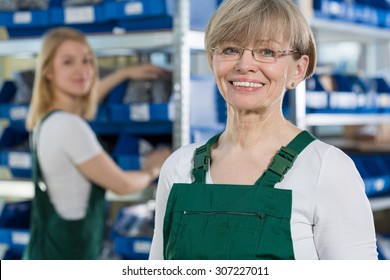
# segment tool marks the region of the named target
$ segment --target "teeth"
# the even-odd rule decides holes
[[[263,86],[263,84],[250,82],[238,82],[237,81],[233,82],[234,87],[235,86],[246,87],[259,88]]]

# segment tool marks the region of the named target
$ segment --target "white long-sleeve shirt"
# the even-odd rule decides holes
[[[353,162],[347,155],[340,150],[319,140],[315,140],[300,153],[292,167],[281,182],[276,184],[276,188],[292,190],[292,205],[291,230],[295,259],[307,260],[328,259],[377,259],[376,240],[372,211],[364,189],[364,183]],[[174,183],[192,183],[193,151],[202,144],[192,144],[181,148],[173,153],[165,163],[161,171],[157,190],[155,228],[149,259],[163,259],[163,221],[165,214],[167,202],[171,188]],[[208,170],[206,177],[206,184],[213,184],[212,179]]]

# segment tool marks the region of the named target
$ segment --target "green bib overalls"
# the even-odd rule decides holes
[[[26,259],[66,260],[97,259],[101,251],[103,241],[104,225],[105,190],[97,186],[92,185],[86,216],[82,219],[78,220],[66,220],[60,217],[57,213],[49,199],[47,191],[41,189],[39,181],[42,178],[37,155],[36,142],[32,145],[33,179],[35,194],[32,205],[31,232],[30,240],[23,258]],[[52,112],[41,121],[43,122]]]
[[[309,132],[303,131],[290,142],[287,147],[283,147],[277,152],[268,168],[253,186],[240,185],[206,184],[205,180],[208,169],[212,146],[218,139],[219,135],[214,136],[204,145],[195,150],[193,174],[195,181],[191,184],[177,183],[173,185],[168,199],[163,229],[164,245],[164,259],[263,259],[294,259],[294,254],[290,228],[290,224],[292,204],[292,191],[274,188],[275,184],[281,181],[283,177],[292,166],[295,159],[302,150],[315,139]]]

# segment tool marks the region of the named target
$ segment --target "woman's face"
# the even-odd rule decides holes
[[[302,56],[301,60],[296,61],[289,55],[281,56],[272,62],[260,62],[255,60],[250,50],[245,50],[240,58],[236,60],[230,60],[220,54],[222,50],[226,50],[225,54],[230,55],[232,49],[226,49],[226,46],[244,47],[248,49],[264,49],[264,55],[270,55],[270,50],[277,51],[282,51],[291,50],[288,44],[284,43],[273,42],[257,46],[253,45],[247,46],[237,46],[235,44],[224,43],[217,46],[217,51],[213,54],[212,61],[212,67],[217,84],[220,91],[228,105],[236,111],[251,111],[266,112],[270,110],[280,110],[283,95],[287,88],[291,88],[291,83],[297,84],[304,78],[298,78],[303,70],[306,71],[308,56]]]
[[[51,87],[56,95],[64,95],[75,98],[86,96],[90,91],[95,75],[95,69],[93,55],[87,45],[77,41],[69,40],[60,45],[56,52],[52,62],[52,71],[47,76],[51,83]]]

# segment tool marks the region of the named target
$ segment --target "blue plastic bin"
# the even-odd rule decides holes
[[[366,194],[370,197],[384,195],[390,193],[390,168],[389,170],[390,165],[386,162],[383,156],[377,155],[351,155],[351,159],[352,158],[358,170],[364,181],[366,190]]]
[[[9,37],[25,37],[38,36],[42,35],[49,25],[49,15],[48,10],[32,10],[28,11],[4,12],[0,12],[0,26],[6,27]]]
[[[0,139],[0,164],[7,167],[11,172],[13,177],[18,178],[31,178],[32,170],[32,166],[31,155],[29,150],[28,132],[20,132],[16,130],[12,127],[7,127],[3,132]]]
[[[1,89],[0,90],[0,104],[7,103],[11,102],[15,95],[16,91],[16,87],[14,82],[9,80],[5,80],[2,85]]]
[[[141,166],[140,160],[139,149],[139,139],[129,134],[122,133],[118,138],[113,151],[112,154],[113,157],[119,166],[125,170],[139,170]]]
[[[376,96],[370,89],[367,83],[357,76],[340,74],[332,74],[332,77],[336,85],[336,90],[330,93],[329,98],[329,108],[332,113],[374,113],[378,111]]]
[[[371,85],[372,90],[376,92],[376,96],[377,100],[376,103],[378,108],[378,112],[385,113],[386,113],[390,112],[390,86],[387,81],[383,78],[382,77],[379,77],[375,78],[369,79],[370,87]]]
[[[325,91],[324,87],[322,85],[318,75],[314,74],[312,77],[306,80],[306,109],[308,113],[329,113],[329,93]]]
[[[8,250],[6,254],[3,258],[6,259],[20,259],[28,243],[30,236],[29,225],[30,227],[31,205],[31,201],[20,201],[18,202],[10,202],[5,204],[1,213],[0,218],[0,243],[6,244],[8,246]]]
[[[121,255],[125,259],[144,260],[148,259],[151,246],[152,238],[148,237],[124,237],[118,236],[113,239],[114,245],[114,253]]]
[[[156,0],[154,1],[142,0],[129,1],[111,2],[106,3],[106,19],[110,20],[114,20],[118,19],[117,23],[119,27],[125,28],[127,30],[152,30],[171,29],[173,26],[173,18],[176,12],[176,0]],[[190,28],[193,30],[204,30],[205,27],[209,19],[218,6],[219,1],[215,0],[190,0]]]
[[[86,24],[92,24],[106,21],[105,20],[105,12],[104,5],[100,4],[100,5],[77,6],[65,7],[55,7],[51,8],[49,12],[50,18],[50,25],[63,25]]]
[[[354,22],[354,15],[353,4],[349,2],[342,0],[314,0],[313,4],[314,12],[315,17],[321,18],[332,19],[336,19],[341,21]]]
[[[138,122],[161,121],[172,121],[173,117],[173,104],[169,103],[141,103],[137,104],[129,104],[131,105],[123,104],[110,104],[108,108],[110,120],[116,122],[126,122],[131,121]]]

